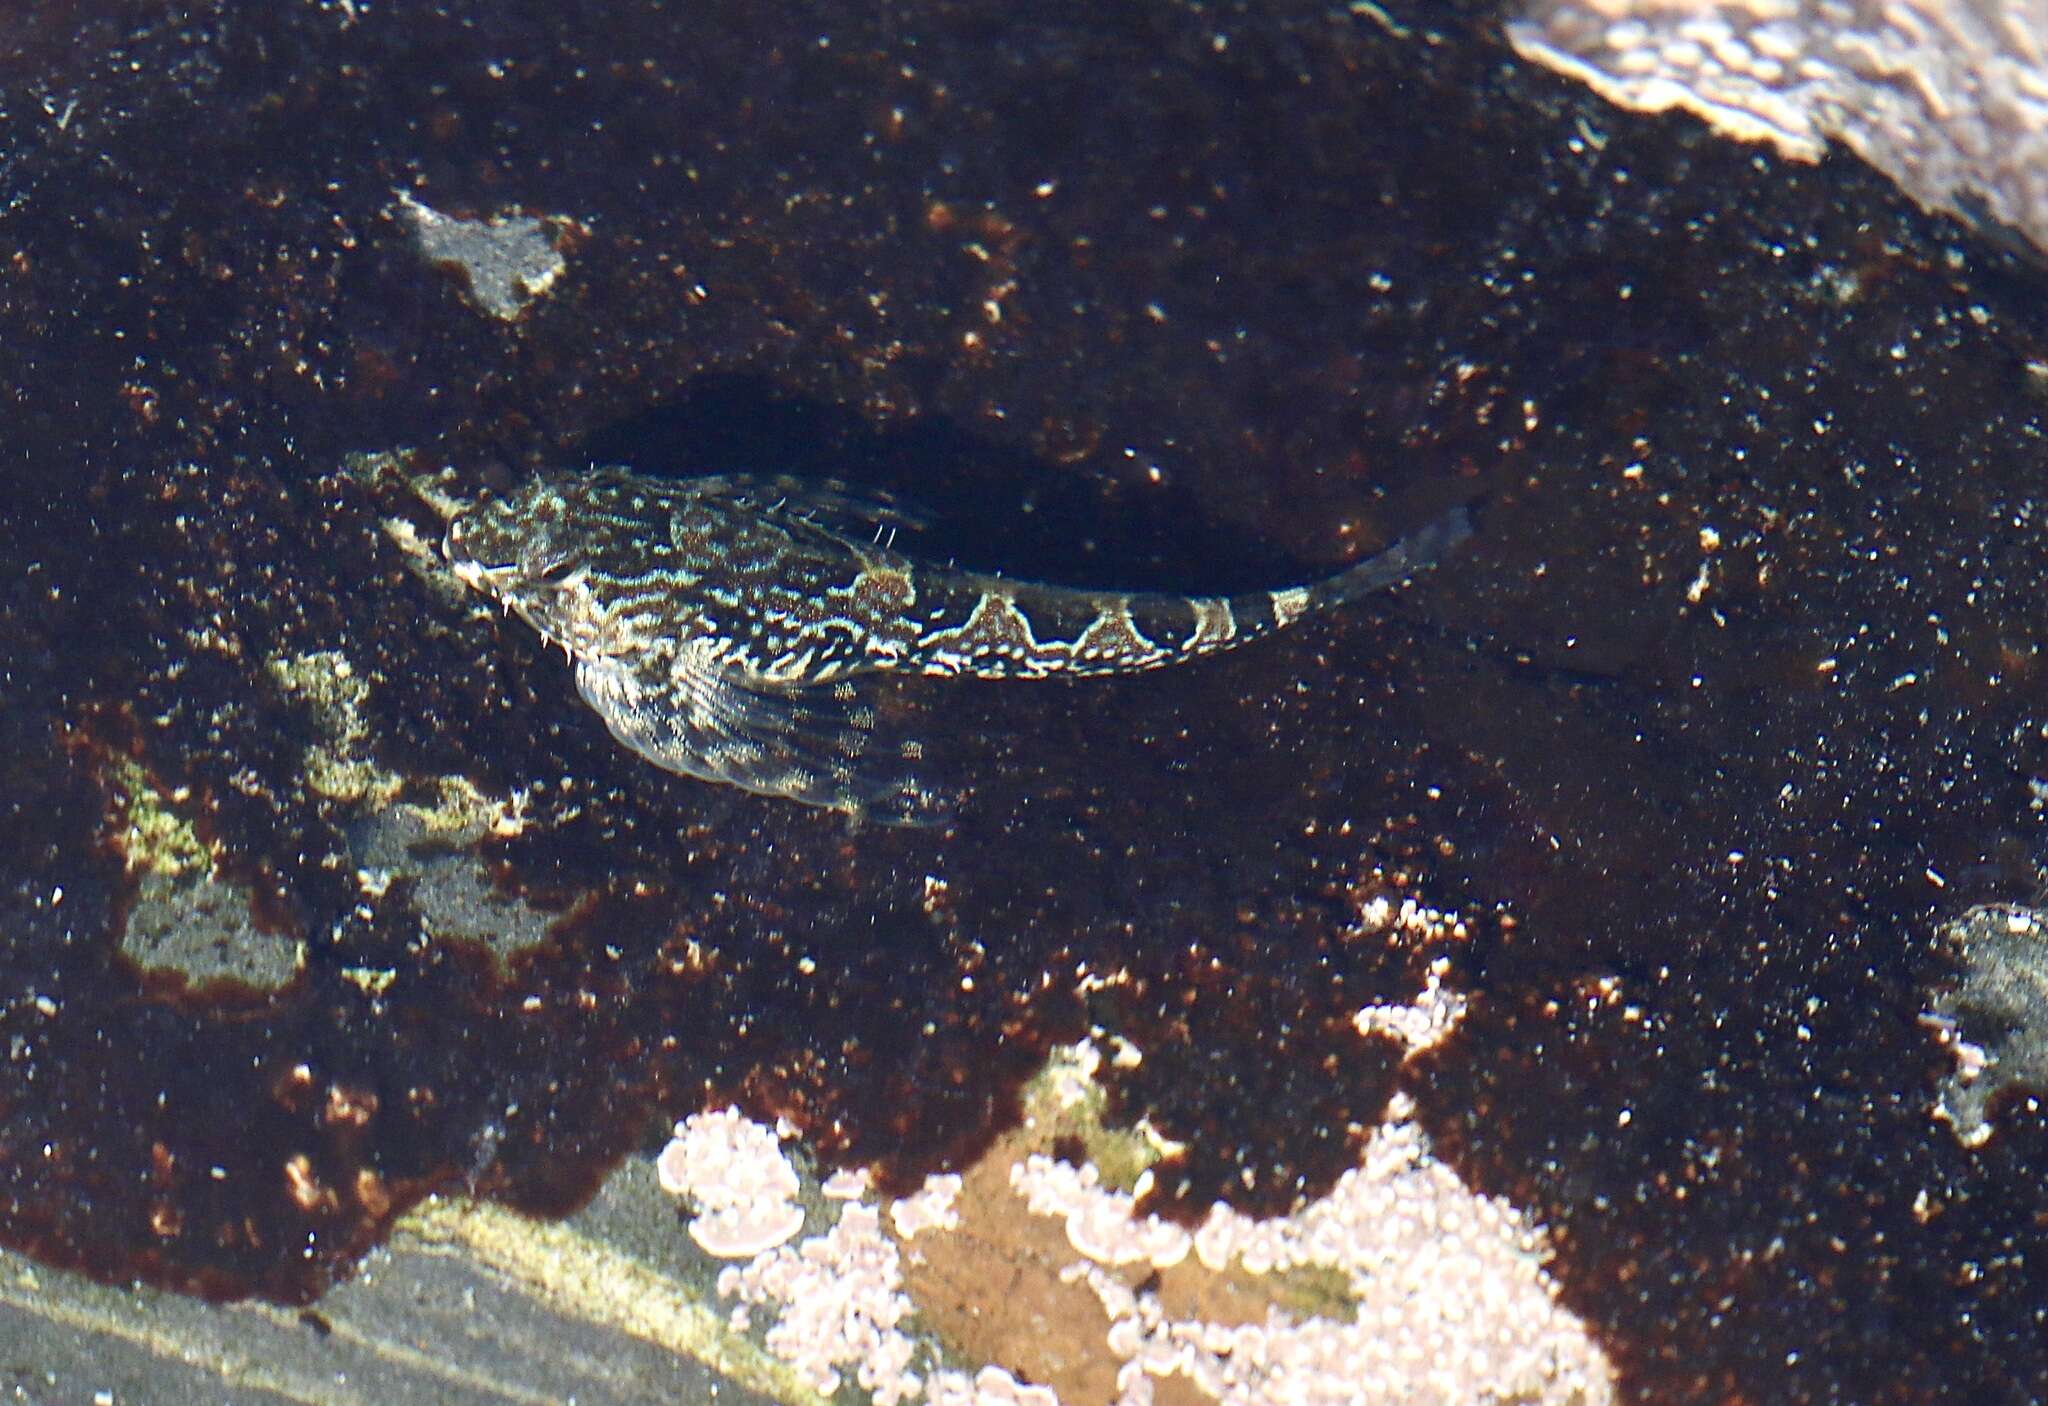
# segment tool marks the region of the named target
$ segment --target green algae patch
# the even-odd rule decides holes
[[[323,650],[269,661],[268,671],[282,693],[303,707],[320,738],[306,751],[305,783],[315,793],[346,804],[376,806],[393,801],[404,786],[400,777],[375,765],[368,757],[369,726],[363,714],[370,697],[370,686],[340,650]]]
[[[166,793],[142,765],[126,757],[113,756],[107,764],[107,778],[118,795],[118,844],[130,873],[169,878],[211,872],[215,856],[181,808],[191,797],[183,787]]]
[[[1175,1149],[1144,1121],[1126,1130],[1106,1125],[1107,1092],[1095,1076],[1104,1058],[1091,1044],[1056,1048],[1042,1072],[1026,1085],[1023,1095],[1026,1128],[1031,1131],[1029,1145],[1019,1149],[1019,1156],[1034,1152],[1053,1152],[1066,1139],[1078,1140],[1086,1161],[1095,1167],[1105,1188],[1134,1193],[1148,1170]],[[1111,1059],[1136,1058],[1136,1053],[1121,1046]]]
[[[579,1223],[540,1223],[491,1204],[451,1200],[435,1197],[401,1219],[394,1233],[400,1238],[455,1249],[513,1279],[528,1293],[560,1314],[604,1325],[700,1362],[737,1383],[792,1406],[821,1401],[795,1371],[732,1329],[728,1313],[698,1290],[605,1235],[589,1232]],[[630,1168],[615,1179],[604,1195],[648,1202],[647,1210],[662,1210],[659,1193],[652,1190],[651,1168]]]

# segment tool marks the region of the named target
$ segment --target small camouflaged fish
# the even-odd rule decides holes
[[[1238,646],[1313,613],[1381,589],[1428,565],[1470,532],[1462,509],[1321,583],[1225,598],[1105,592],[1041,585],[916,561],[892,549],[895,528],[920,526],[918,516],[894,500],[836,485],[754,475],[661,480],[612,469],[543,479],[455,516],[444,549],[460,580],[503,603],[574,659],[577,688],[622,744],[669,771],[897,824],[931,824],[947,815],[950,797],[921,778],[923,750],[914,740],[886,741],[866,685],[886,671],[989,678],[1067,678],[1146,671]]]

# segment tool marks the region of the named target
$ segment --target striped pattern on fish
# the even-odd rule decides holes
[[[866,683],[885,672],[990,678],[1077,678],[1151,670],[1242,645],[1317,612],[1387,587],[1431,563],[1470,532],[1462,510],[1444,516],[1394,546],[1319,583],[1225,597],[1081,590],[1021,581],[918,561],[892,548],[895,528],[918,525],[917,514],[894,500],[833,485],[751,475],[668,480],[609,470],[544,478],[458,515],[450,524],[444,549],[459,579],[502,602],[575,660],[578,689],[623,744],[670,771],[896,823],[928,823],[947,814],[949,797],[919,778],[923,748],[880,727]]]

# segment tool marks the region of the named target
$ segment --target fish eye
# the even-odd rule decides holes
[[[571,575],[579,564],[578,560],[572,553],[559,552],[528,561],[523,566],[523,573],[529,582],[548,585],[558,585]]]

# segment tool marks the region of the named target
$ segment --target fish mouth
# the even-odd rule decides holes
[[[515,564],[489,564],[475,558],[455,556],[450,550],[451,573],[462,583],[472,589],[492,595],[502,594],[501,584],[515,571]]]
[[[449,527],[442,540],[442,553],[453,575],[467,587],[492,595],[502,595],[502,583],[515,574],[517,562],[491,562],[477,556],[474,551],[463,543],[463,523],[459,520]]]

